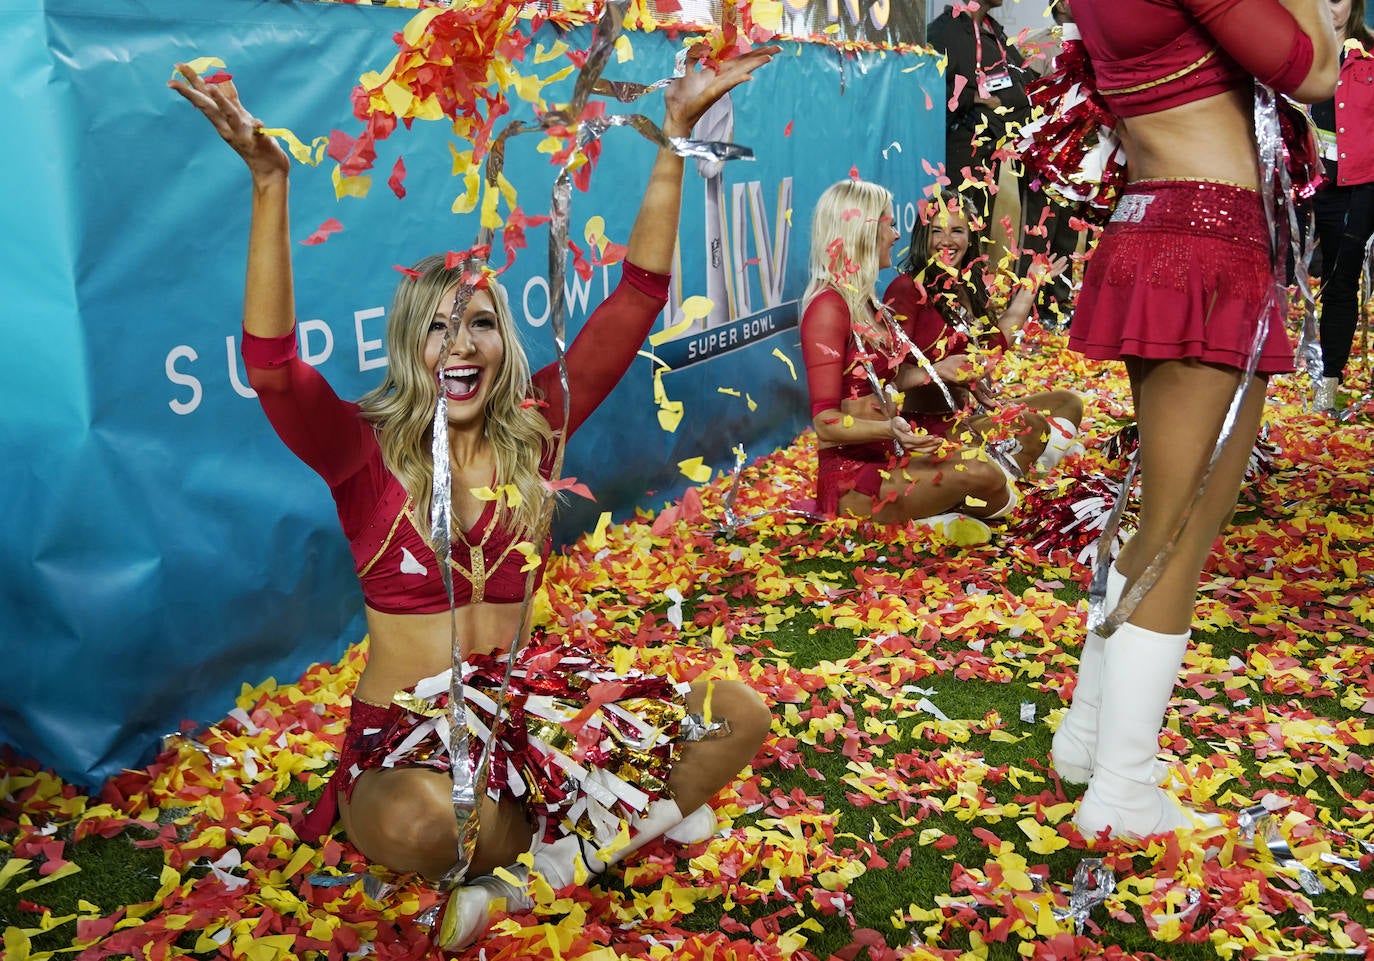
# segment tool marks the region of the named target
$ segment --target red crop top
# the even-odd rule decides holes
[[[341,400],[318,372],[298,357],[296,332],[278,338],[263,338],[244,333],[242,351],[249,379],[268,418],[283,442],[326,481],[334,498],[342,527],[349,541],[367,605],[384,613],[433,613],[449,608],[437,559],[418,529],[406,490],[386,466],[372,425],[360,416],[357,404]],[[620,284],[592,314],[566,352],[569,389],[569,437],[604,399],[628,369],[667,299],[669,278],[625,263]],[[494,525],[495,503],[490,501],[471,530],[455,538],[451,563],[456,604],[473,603],[472,572],[478,565],[486,573],[481,601],[515,604],[524,600],[526,577],[516,532]],[[555,431],[562,427],[563,397],[556,363],[533,374],[533,390],[549,402],[540,410]],[[546,476],[552,465],[546,462],[540,466]],[[548,540],[539,549],[547,557]],[[425,518],[418,526],[429,529]]]
[[[1292,93],[1308,75],[1314,59],[1312,42],[1277,0],[1070,0],[1070,9],[1091,59],[1099,91],[1117,116],[1130,117],[1174,107],[1235,89],[1253,76],[1282,93]]]
[[[849,307],[838,292],[827,289],[816,295],[806,307],[801,322],[801,339],[813,417],[826,410],[839,410],[841,400],[867,396],[874,393],[865,364],[866,360],[882,383],[890,382],[897,370],[900,361],[895,355],[878,351],[861,354],[852,335],[852,325]]]

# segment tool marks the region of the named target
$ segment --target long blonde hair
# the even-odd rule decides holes
[[[363,417],[376,429],[384,461],[412,497],[422,533],[427,534],[434,465],[430,449],[433,419],[438,399],[437,375],[424,364],[423,354],[431,323],[444,295],[463,279],[463,267],[447,268],[442,254],[424,258],[411,269],[419,276],[405,275],[395,291],[388,321],[388,366],[383,382],[358,400]],[[495,458],[495,489],[513,484],[520,496],[520,505],[510,508],[505,497],[497,498],[496,522],[521,531],[534,531],[546,496],[539,468],[542,457],[553,442],[553,431],[538,411],[523,403],[532,395],[531,373],[504,290],[492,279],[489,288],[504,349],[486,404],[484,432]]]
[[[892,207],[892,194],[881,185],[857,179],[836,182],[825,190],[817,202],[812,221],[808,284],[803,297],[802,312],[814,297],[826,290],[834,290],[844,299],[856,330],[862,332],[871,330],[879,303],[876,287],[878,271],[878,233],[882,228],[881,219]]]

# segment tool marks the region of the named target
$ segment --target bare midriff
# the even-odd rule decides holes
[[[393,614],[366,608],[369,636],[368,662],[355,691],[355,698],[377,705],[387,706],[396,691],[410,687],[423,678],[438,674],[452,666],[451,627],[454,622],[464,655],[509,649],[520,629],[523,604],[482,602],[458,608],[451,622],[449,611],[420,614]]]
[[[1182,179],[1224,182],[1251,189],[1258,187],[1258,157],[1253,135],[1253,98],[1247,87],[1156,112],[1124,118],[1118,126],[1128,157],[1128,177],[1130,181],[1165,179]]]

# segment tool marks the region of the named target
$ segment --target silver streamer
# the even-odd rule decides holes
[[[449,601],[451,628],[451,671],[447,714],[452,802],[460,837],[456,863],[441,879],[441,887],[453,887],[465,880],[474,853],[479,826],[478,790],[485,784],[497,736],[494,728],[475,765],[471,761],[463,675],[464,659],[456,624],[456,608],[448,559],[452,548],[452,499],[446,399],[443,388],[443,359],[448,357],[455,320],[459,322],[482,279],[494,235],[491,228],[482,228],[467,260],[440,352],[439,395],[434,421],[432,450],[434,470],[431,534]],[[611,57],[623,18],[622,4],[608,2],[596,26],[586,62],[578,75],[570,103],[545,113],[537,125],[512,120],[491,144],[486,163],[487,188],[495,188],[504,164],[507,140],[516,135],[576,125],[579,149],[599,139],[610,126],[630,126],[655,143],[683,156],[723,159],[753,159],[749,147],[665,137],[660,127],[641,115],[604,116],[580,121],[590,94],[606,92],[625,103],[662,88],[686,71],[685,50],[678,55],[674,76],[646,85],[601,80],[600,75]],[[570,171],[566,164],[558,173],[552,189],[549,231],[550,324],[563,396],[563,424],[570,419],[570,389],[566,364],[565,283],[572,186]],[[537,570],[528,573],[518,632],[507,652],[503,683],[496,693],[495,723],[499,725],[505,716],[502,710],[515,663],[527,639]],[[555,502],[553,493],[546,490],[533,538],[536,551],[548,539]],[[698,720],[697,728],[684,728],[684,741],[730,733],[728,720],[705,725]],[[563,433],[556,434],[550,481],[561,477],[565,446]]]
[[[931,383],[937,385],[950,410],[958,410],[957,406],[950,391],[930,360],[909,338],[900,324],[896,322],[890,307],[881,303],[878,308],[883,314],[888,326],[904,349],[907,357],[913,359],[928,375]]]
[[[930,361],[907,336],[895,319],[890,307],[875,300],[873,304],[875,316],[905,351],[905,356],[915,360],[938,387],[952,410],[957,408],[950,392]],[[869,346],[864,343],[858,332],[851,326],[851,332],[857,353],[869,384],[889,420],[895,416],[892,393],[881,382],[868,356]],[[899,441],[894,437],[893,444],[896,455],[901,456],[904,452]]]
[[[1088,627],[1104,638],[1109,638],[1125,623],[1158,580],[1173,555],[1179,536],[1206,492],[1209,481],[1224,449],[1231,440],[1241,407],[1252,385],[1274,306],[1286,304],[1287,292],[1276,266],[1272,284],[1263,304],[1245,366],[1229,405],[1216,441],[1197,485],[1197,492],[1182,513],[1170,535],[1110,613],[1105,610],[1106,571],[1110,563],[1109,553],[1138,459],[1137,451],[1099,545],[1090,592]],[[1272,263],[1278,263],[1282,231],[1276,218],[1276,205],[1292,207],[1288,197],[1289,183],[1274,91],[1256,81],[1254,115],[1256,141],[1259,154],[1260,190],[1271,240]]]
[[[684,716],[680,724],[677,740],[684,743],[715,739],[721,737],[727,736],[732,733],[730,722],[724,718],[714,718],[708,723],[705,719],[703,714],[693,713]]]
[[[233,764],[233,759],[223,755],[217,754],[206,745],[182,733],[166,734],[162,739],[162,751],[172,750],[177,744],[183,744],[206,757],[209,762],[212,773],[216,773]]]
[[[868,355],[869,348],[863,341],[858,331],[851,326],[851,333],[855,346],[857,355],[863,368],[871,389],[889,423],[895,418],[893,396],[882,383]],[[904,449],[895,434],[892,439],[892,445],[896,456],[901,457],[904,453]]]
[[[673,78],[668,76],[648,85],[633,82],[609,80],[604,78],[598,79],[593,86],[593,92],[599,95],[611,97],[622,103],[631,103],[650,93],[666,87]],[[685,49],[679,52],[685,65]],[[680,71],[676,76],[681,76]]]
[[[742,483],[742,474],[747,458],[746,452],[742,445],[736,445],[733,449],[735,456],[735,463],[732,472],[732,482],[723,499],[723,522],[710,530],[713,535],[723,534],[732,539],[736,537],[741,529],[764,517],[776,514],[787,514],[796,515],[811,521],[819,521],[824,519],[819,515],[802,509],[789,507],[774,508],[741,516],[736,511],[737,500]]]
[[[985,448],[989,456],[1011,477],[1018,480],[1024,476],[1024,472],[1013,456],[1024,448],[1016,437],[987,443]],[[978,341],[963,305],[956,304],[957,312],[955,316],[946,318],[949,323],[972,343]],[[977,413],[988,415],[992,412],[974,393],[972,395]],[[996,393],[990,374],[984,376],[977,382],[991,393]],[[941,388],[951,412],[958,412],[950,393],[942,382]],[[929,372],[938,380],[932,367]]]
[[[1093,908],[1105,902],[1115,892],[1116,880],[1113,870],[1104,866],[1101,858],[1086,858],[1080,861],[1075,871],[1067,908],[1055,908],[1054,915],[1059,921],[1072,920],[1077,934],[1083,934],[1086,923]]]
[[[1261,804],[1256,804],[1241,811],[1238,818],[1238,832],[1242,841],[1251,846],[1259,853],[1272,859],[1277,866],[1294,874],[1302,890],[1309,895],[1318,896],[1327,893],[1325,886],[1318,875],[1295,857],[1288,843],[1281,834],[1278,822],[1273,813]]]
[[[959,408],[946,382],[940,377],[934,365],[906,334],[900,324],[896,323],[890,308],[884,304],[879,307],[889,321],[889,326],[908,357],[914,360],[928,375],[931,383],[937,386],[951,412],[958,412]],[[1012,456],[1022,449],[1019,441],[1012,438],[984,445],[988,455],[1013,478],[1020,479],[1024,473]],[[957,318],[950,322],[971,340],[974,339],[970,327]],[[989,409],[974,396],[974,400],[979,413],[989,413]],[[990,377],[985,376],[980,382],[991,389]]]
[[[392,894],[397,888],[396,884],[385,881],[373,874],[367,873],[362,876],[364,895],[376,902],[382,902]]]

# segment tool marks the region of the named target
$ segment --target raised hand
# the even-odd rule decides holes
[[[1056,278],[1064,273],[1068,268],[1070,264],[1069,258],[1061,255],[1045,260],[1037,258],[1028,271],[1027,278],[1037,288],[1047,282]]]
[[[177,63],[174,69],[182,76],[170,80],[167,85],[186,99],[206,117],[225,141],[243,158],[255,180],[288,175],[290,160],[276,140],[262,133],[263,124],[242,106],[232,81],[209,84],[185,63]]]
[[[666,136],[673,137],[688,137],[700,118],[710,106],[735,87],[750,80],[754,71],[770,61],[783,48],[773,45],[759,48],[712,66],[689,65],[685,76],[675,79],[665,90],[665,113],[662,128]]]

